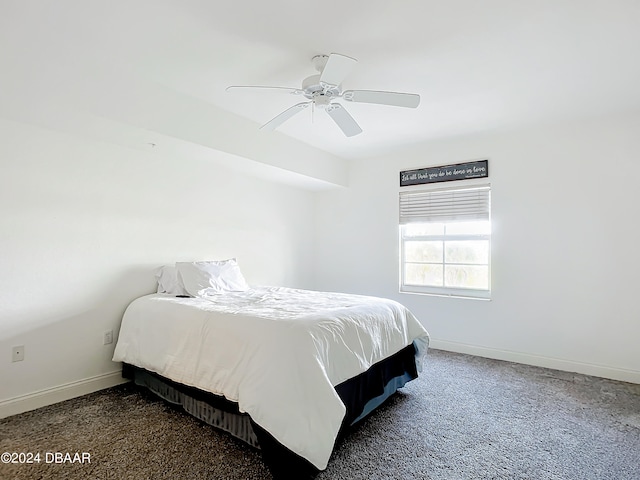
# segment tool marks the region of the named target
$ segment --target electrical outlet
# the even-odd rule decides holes
[[[24,352],[25,348],[22,344],[22,346],[16,346],[12,347],[12,362],[16,362],[23,361],[24,359]]]
[[[111,330],[107,331],[105,331],[103,335],[103,345],[113,344],[113,331]]]

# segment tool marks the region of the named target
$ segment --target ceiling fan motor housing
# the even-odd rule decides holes
[[[339,87],[327,86],[320,85],[320,74],[316,74],[308,77],[303,80],[302,85],[303,95],[308,99],[314,101],[315,105],[321,107],[328,104],[331,99],[339,97],[341,93]]]
[[[321,86],[319,80],[321,75],[317,74],[308,77],[303,80],[302,85],[302,89],[305,93],[305,97],[308,94],[313,95],[314,93],[323,91],[323,87]]]

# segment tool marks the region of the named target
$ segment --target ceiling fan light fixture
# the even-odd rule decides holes
[[[325,108],[329,106],[331,101],[331,97],[326,95],[320,95],[314,96],[314,105],[319,108]]]

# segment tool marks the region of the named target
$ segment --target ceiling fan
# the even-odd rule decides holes
[[[250,90],[279,92],[302,97],[308,100],[296,104],[281,113],[262,126],[261,129],[274,130],[295,115],[308,107],[324,109],[347,137],[358,135],[363,131],[358,124],[343,106],[335,100],[341,99],[348,102],[377,104],[411,108],[417,108],[421,97],[417,94],[367,90],[342,90],[342,83],[357,62],[355,58],[335,53],[328,55],[317,55],[312,58],[312,64],[319,73],[308,77],[303,80],[301,88],[262,86],[230,86],[225,90]]]

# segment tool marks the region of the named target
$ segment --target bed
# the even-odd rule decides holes
[[[124,314],[113,360],[123,362],[125,375],[171,402],[182,405],[187,411],[261,449],[266,463],[276,478],[309,478],[326,467],[338,435],[350,425],[362,419],[408,381],[417,377],[427,350],[429,337],[423,326],[405,307],[395,301],[374,297],[276,287],[236,285],[228,281],[222,289],[210,277],[220,273],[215,267],[192,283],[188,269],[209,269],[211,262],[193,262],[184,268],[176,264],[180,288],[168,290],[159,284],[159,293],[144,296],[133,301]]]

